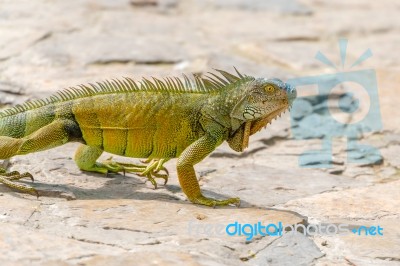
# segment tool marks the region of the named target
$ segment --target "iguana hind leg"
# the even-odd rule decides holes
[[[26,154],[44,150],[59,146],[68,142],[70,135],[69,130],[76,126],[75,122],[64,119],[56,120],[31,134],[20,139],[4,136],[0,136],[0,159],[7,159],[16,155]],[[0,182],[9,187],[17,190],[38,196],[38,192],[33,187],[13,182],[14,180],[18,180],[27,177],[33,179],[32,175],[28,173],[21,174],[17,172],[11,172],[7,173],[4,169],[0,169]]]
[[[156,159],[145,161],[143,165],[122,163],[113,161],[112,157],[105,161],[101,162],[97,162],[97,160],[103,152],[100,148],[85,145],[81,145],[78,149],[75,155],[75,160],[78,166],[81,170],[106,174],[111,173],[121,173],[125,174],[126,172],[133,173],[137,174],[141,176],[146,176],[156,189],[157,185],[155,178],[160,178],[164,179],[164,184],[166,184],[168,180],[168,170],[162,165],[169,159]],[[161,174],[160,171],[163,171],[167,174]]]

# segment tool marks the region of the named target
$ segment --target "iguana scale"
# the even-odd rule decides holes
[[[256,78],[238,73],[232,74],[218,69],[218,74],[212,73],[205,77],[195,76],[191,79],[184,75],[183,78],[148,79],[144,78],[139,82],[127,78],[74,87],[61,91],[47,99],[31,101],[0,112],[0,159],[7,159],[11,157],[50,149],[73,141],[81,143],[75,155],[74,161],[81,170],[104,173],[118,173],[133,172],[145,176],[156,186],[155,178],[162,178],[167,182],[168,172],[162,165],[171,158],[177,158],[177,171],[180,184],[188,199],[194,203],[210,206],[236,204],[240,202],[238,198],[219,200],[208,198],[202,195],[193,165],[201,161],[225,140],[233,150],[241,152],[248,146],[249,136],[254,134],[291,106],[296,96],[295,88],[277,79]],[[25,177],[34,178],[28,173],[8,172],[4,169],[0,169],[0,182],[12,188],[25,192],[38,195],[34,188],[14,181]],[[120,163],[109,160],[102,162],[96,162],[103,151],[122,156],[138,158],[147,158],[147,165],[139,165]],[[163,169],[167,174],[160,174]]]

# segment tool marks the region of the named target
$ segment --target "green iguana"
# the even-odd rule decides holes
[[[136,82],[129,78],[102,82],[74,87],[61,91],[47,99],[31,101],[0,112],[0,159],[46,150],[71,142],[81,142],[74,159],[80,170],[107,174],[131,172],[145,176],[156,186],[155,178],[161,178],[168,182],[168,172],[162,165],[171,158],[177,158],[177,170],[179,181],[183,191],[191,202],[208,206],[240,204],[239,198],[220,200],[204,197],[195,174],[194,165],[201,161],[225,140],[233,150],[241,152],[248,146],[249,136],[257,132],[290,107],[296,96],[295,88],[277,79],[256,78],[240,74],[236,69],[236,75],[220,70],[205,77],[195,75],[192,80],[183,74],[184,78],[146,79]],[[32,187],[14,181],[26,177],[33,179],[30,173],[8,172],[0,167],[0,182],[9,187],[38,196],[38,192]],[[126,164],[112,161],[96,162],[103,151],[122,156],[138,158],[148,158],[145,165]]]

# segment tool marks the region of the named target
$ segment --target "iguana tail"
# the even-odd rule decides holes
[[[6,110],[0,113],[0,160],[8,159],[16,155],[25,154],[43,150],[61,145],[66,142],[66,136],[64,123],[55,119],[55,115],[45,116],[41,116],[46,112],[51,114],[52,107],[43,106],[32,110],[23,110],[21,106],[17,106]],[[33,188],[24,184],[14,183],[13,180],[18,180],[24,178],[34,179],[30,173],[20,173],[16,171],[9,172],[0,166],[0,182],[11,188],[15,189],[39,196],[38,192]]]
[[[64,144],[72,140],[82,139],[82,134],[78,125],[71,115],[68,109],[62,109],[66,112],[54,111],[56,109],[54,105],[49,105],[38,108],[7,115],[7,110],[0,114],[0,159],[6,159],[16,155],[26,154],[56,147]]]
[[[40,108],[29,110],[7,115],[7,110],[3,111],[0,115],[0,136],[5,136],[15,138],[21,138],[27,136],[49,124],[53,122],[55,118],[55,115],[52,106],[45,106]]]

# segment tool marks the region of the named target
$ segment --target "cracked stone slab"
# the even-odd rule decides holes
[[[211,1],[206,1],[209,5],[213,5],[217,8],[232,8],[244,10],[249,11],[267,11],[278,12],[286,14],[306,15],[310,15],[312,13],[311,9],[306,6],[301,4],[299,1],[293,0],[283,0],[285,1],[271,0],[264,1],[256,0],[250,0],[245,2],[238,0],[223,0],[216,2]]]
[[[400,180],[395,180],[390,182],[371,186],[324,193],[290,201],[278,207],[283,209],[296,211],[308,217],[309,221],[313,223],[342,223],[350,225],[351,228],[358,228],[361,226],[376,226],[380,225],[383,229],[383,236],[378,236],[350,234],[343,236],[338,235],[322,237],[327,241],[328,248],[324,248],[328,253],[334,248],[340,251],[338,255],[353,258],[364,263],[372,259],[376,261],[386,257],[390,261],[398,261],[400,252],[400,232],[398,225],[399,213],[400,213],[398,192],[400,188]]]
[[[332,236],[320,236],[314,237],[314,241],[319,244],[317,245],[326,256],[315,265],[338,264],[340,265],[345,264],[352,263],[356,265],[398,265],[399,257],[399,247],[398,219],[388,219],[384,218],[377,220],[360,220],[352,223],[351,225],[349,221],[342,220],[341,223],[346,224],[350,224],[350,227],[357,228],[360,226],[376,226],[378,225],[383,228],[383,236],[374,236],[362,234],[360,235],[350,233],[349,235],[341,236],[334,235]],[[335,253],[331,251],[335,249]]]
[[[285,41],[275,41],[255,43],[241,43],[236,46],[235,47],[238,52],[244,56],[260,62],[269,62],[287,69],[298,72],[305,68],[310,69],[319,67],[318,61],[314,60],[315,51],[321,48],[321,43],[307,40],[308,39],[319,38],[305,32],[305,41],[297,41],[293,42],[289,45],[283,45]],[[302,54],[294,53],[290,53],[289,50],[294,50],[302,50]],[[278,32],[278,36],[283,34]],[[286,38],[286,36],[282,36],[281,38]]]
[[[91,254],[117,255],[122,253],[123,250],[113,247],[106,247],[90,243],[83,243],[75,240],[42,233],[20,225],[8,223],[2,225],[8,225],[0,227],[0,247],[2,251],[0,255],[0,260],[2,261],[2,265],[28,265],[29,263],[42,261],[55,260],[62,260],[67,262],[74,259]]]
[[[98,257],[107,257],[123,253],[129,262],[131,252],[138,252],[138,257],[150,252],[159,252],[163,250],[163,254],[178,252],[176,260],[183,254],[190,252],[200,263],[209,261],[210,257],[214,257],[229,264],[238,265],[243,254],[253,254],[272,241],[277,237],[257,237],[251,242],[247,242],[244,236],[237,236],[231,237],[216,229],[234,222],[254,224],[260,221],[264,223],[280,221],[284,224],[291,224],[306,223],[302,217],[290,212],[259,208],[220,208],[216,209],[200,207],[189,203],[162,201],[117,199],[111,200],[99,200],[93,199],[69,201],[47,198],[32,202],[41,204],[33,210],[27,208],[31,213],[25,217],[25,221],[15,220],[11,215],[2,220],[5,229],[12,222],[14,227],[24,225],[23,229],[31,233],[29,237],[37,237],[44,241],[48,241],[48,245],[37,245],[34,252],[23,253],[19,254],[19,261],[25,261],[34,256],[36,261],[49,261],[58,257],[46,255],[56,249],[59,258],[65,258],[64,252],[69,255],[68,259],[79,263],[93,256],[94,264]],[[6,202],[21,201],[20,205],[29,205],[27,200],[23,200],[7,195],[0,198],[0,206],[4,206]],[[54,246],[46,239],[51,237],[61,243],[65,242],[77,243],[72,252],[70,246],[62,250],[62,245],[58,244]],[[158,259],[166,262],[176,259],[172,256]],[[11,235],[1,238],[1,233],[10,234],[0,228],[0,239],[5,239]],[[89,246],[86,253],[79,248]],[[194,258],[190,256],[186,258],[189,263]],[[20,241],[27,241],[24,236]],[[7,250],[13,248],[6,245]],[[11,258],[18,257],[15,253]],[[200,248],[201,252],[194,252]],[[99,247],[98,251],[93,247]]]
[[[318,170],[302,169],[297,168],[291,169],[277,169],[267,164],[236,164],[232,163],[231,167],[221,167],[215,172],[209,174],[201,179],[202,188],[211,196],[221,195],[221,194],[240,197],[244,204],[260,206],[272,206],[284,203],[290,200],[319,194],[326,191],[334,190],[338,190],[350,187],[357,187],[361,183],[350,178],[322,173]]]
[[[107,256],[99,255],[89,258],[84,261],[84,265],[90,266],[103,265],[172,265],[179,265],[184,261],[185,265],[192,266],[204,265],[221,266],[229,264],[230,265],[241,265],[239,264],[227,259],[221,259],[215,260],[215,258],[211,258],[201,254],[196,254],[196,252],[184,252],[164,250],[157,251],[132,252],[117,256]]]
[[[291,200],[280,206],[283,208],[298,211],[310,218],[311,217],[319,220],[348,219],[349,221],[354,220],[378,220],[384,217],[399,217],[400,209],[398,193],[400,186],[400,181],[396,180],[392,182],[365,187],[355,187],[344,190],[329,192],[300,199]],[[381,195],[387,195],[387,197],[381,197]]]
[[[249,261],[251,265],[308,265],[312,264],[315,260],[324,256],[319,249],[312,240],[302,234],[298,233],[291,234],[283,234],[283,236],[278,239],[274,241],[268,246],[257,254],[254,259]]]
[[[0,33],[2,37],[2,44],[0,47],[0,61],[8,59],[21,53],[25,50],[32,46],[32,44],[44,36],[47,32],[41,30],[37,30],[25,28],[24,32],[17,32],[12,28],[8,26],[8,28],[0,27]],[[19,38],[20,34],[24,34],[25,38]]]
[[[0,203],[1,201],[0,210],[0,222],[4,222],[6,221],[10,223],[17,224],[23,224],[27,221],[37,209],[40,205],[40,202],[36,200],[32,197],[31,199],[25,199],[17,195],[13,196],[6,193],[0,192]]]
[[[400,151],[400,145],[391,145],[391,146],[381,149],[382,154],[386,162],[390,165],[397,168],[398,170],[400,167],[400,155],[399,157]]]

